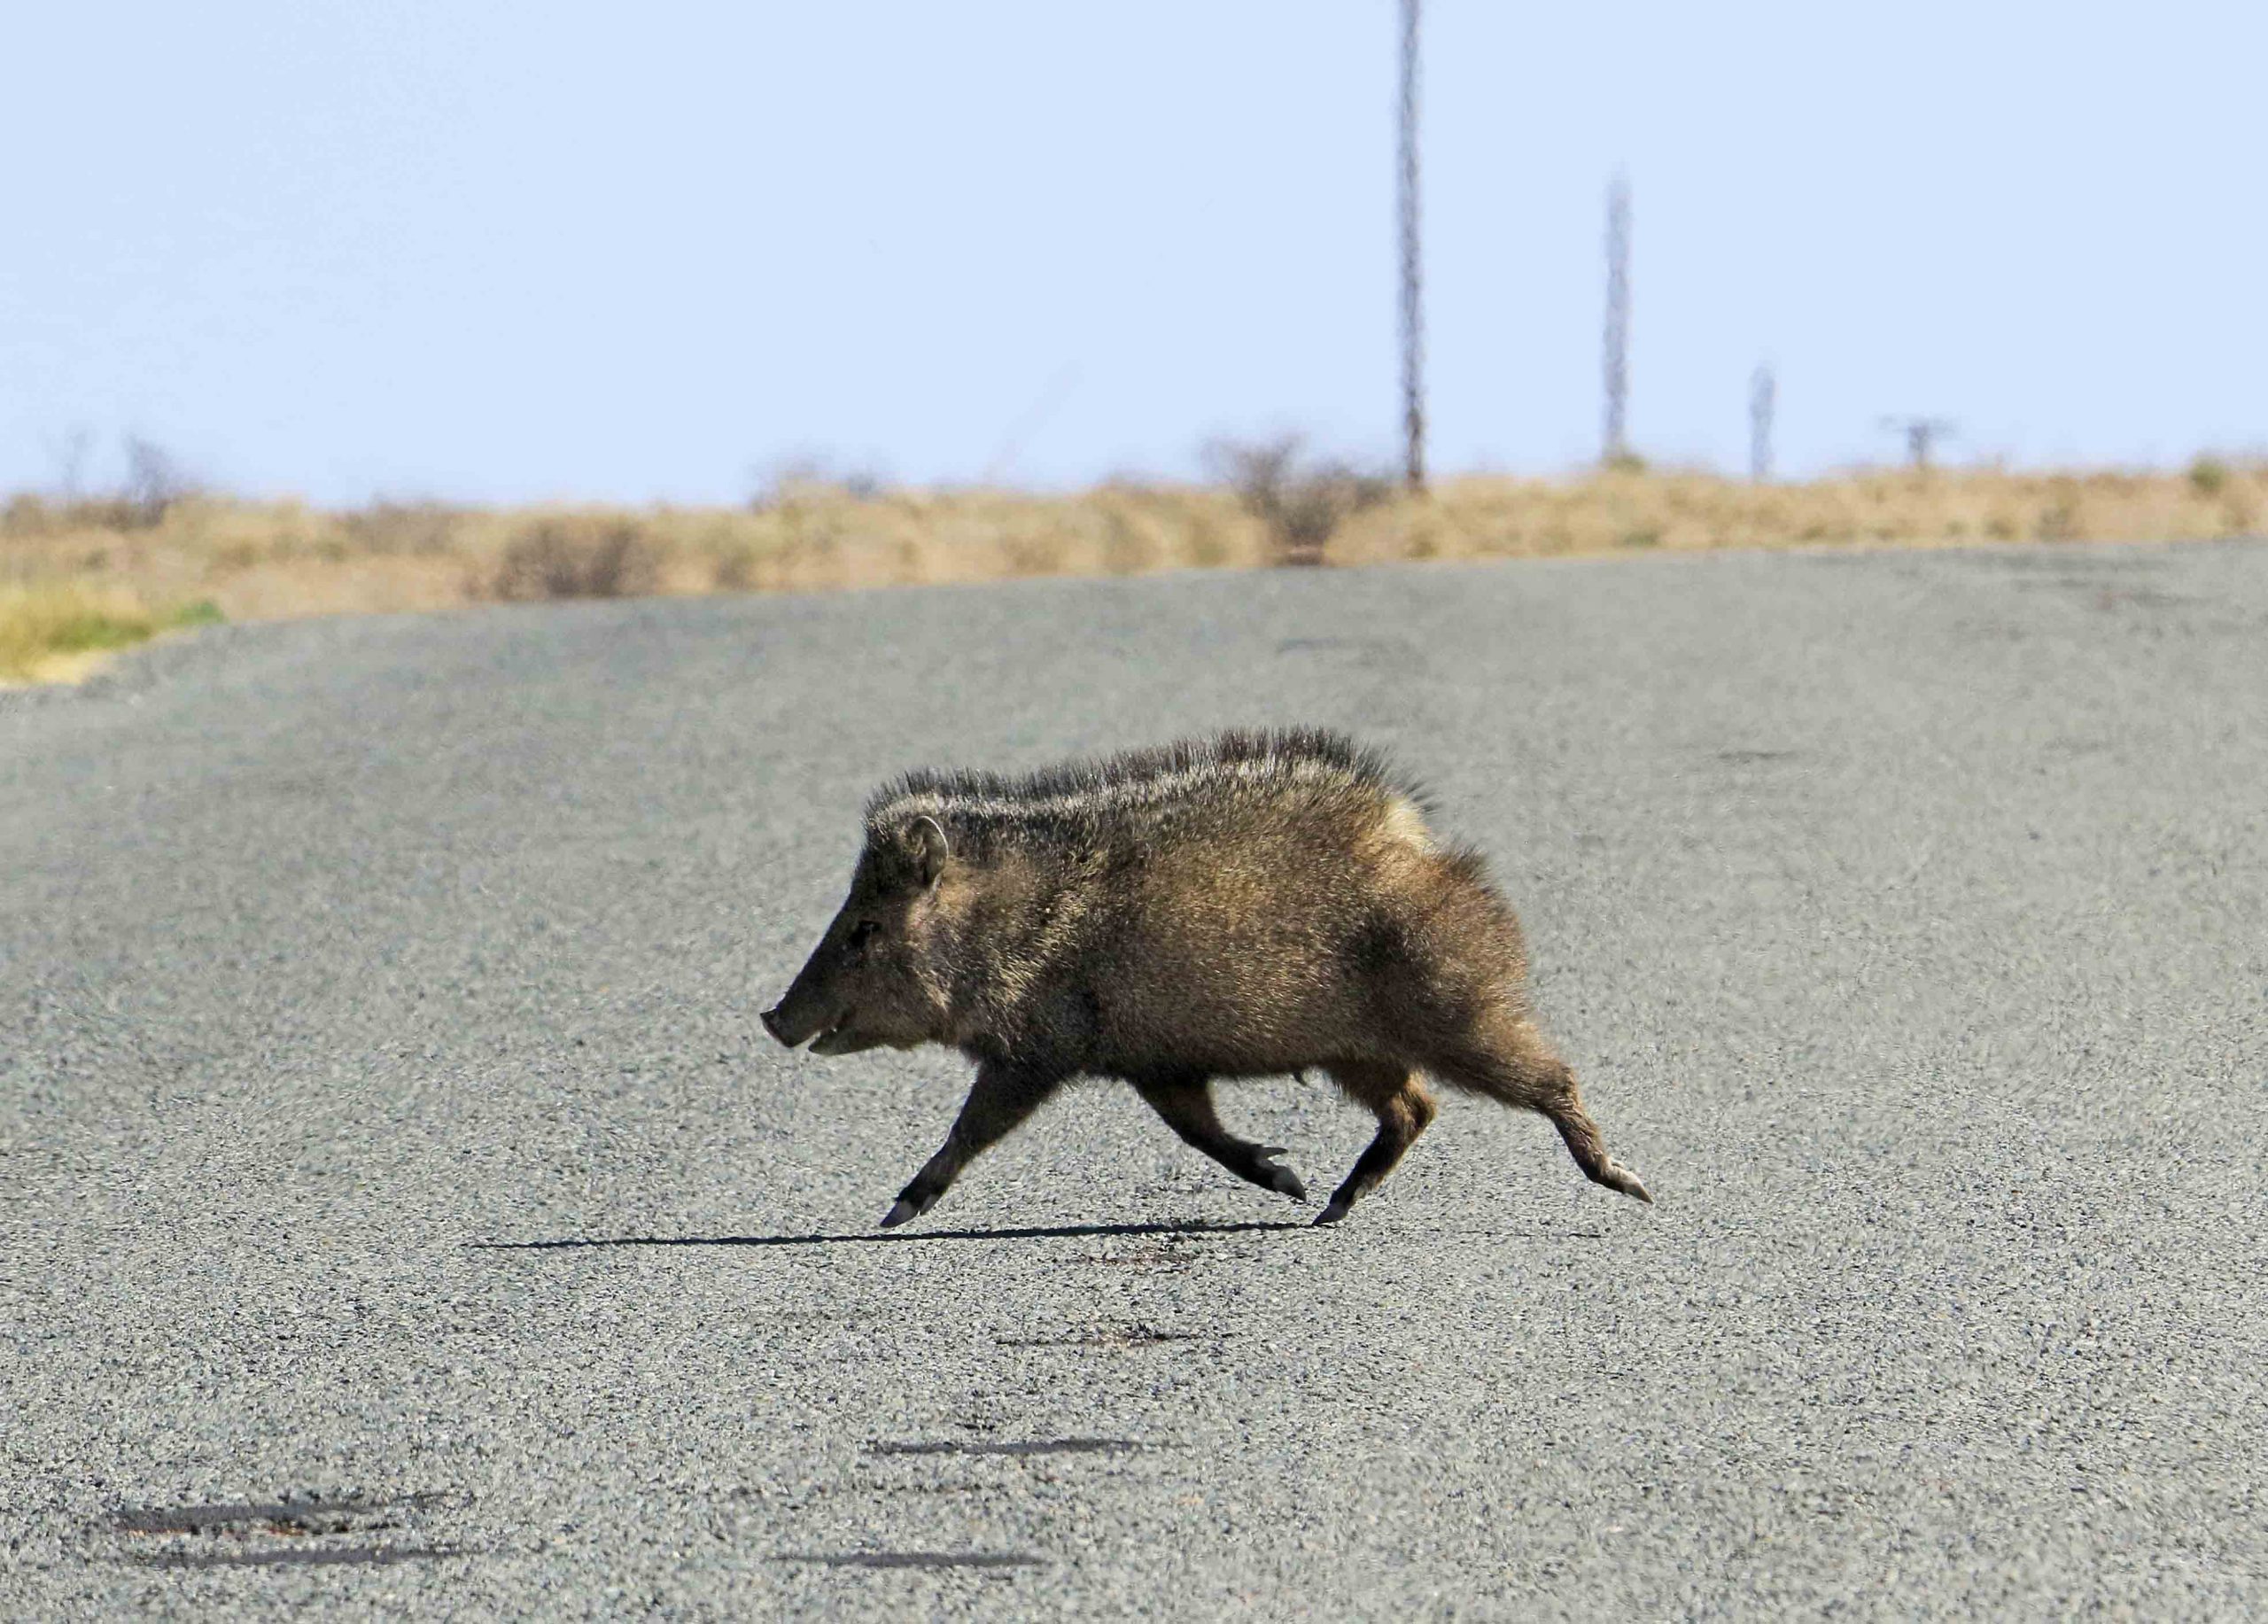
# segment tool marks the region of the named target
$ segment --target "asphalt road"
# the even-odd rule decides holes
[[[82,695],[0,700],[0,1609],[8,1617],[341,1615],[1356,1618],[2221,1615],[2268,1612],[2268,545],[1631,559],[599,605],[221,629],[145,652]],[[1651,1209],[1586,1185],[1543,1123],[1460,1097],[1382,1190],[1333,1232],[1184,1149],[1122,1090],[1074,1090],[905,1232],[872,1228],[957,1107],[966,1068],[948,1053],[788,1056],[756,1024],[837,900],[870,784],[920,761],[1016,766],[1225,723],[1338,725],[1388,747],[1439,786],[1445,828],[1484,844],[1531,930],[1541,1008]],[[1224,1115],[1326,1191],[1369,1136],[1355,1109],[1285,1079],[1231,1093]]]

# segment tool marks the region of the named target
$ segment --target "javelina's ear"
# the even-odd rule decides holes
[[[916,876],[920,886],[925,889],[934,885],[941,874],[949,854],[949,843],[941,825],[934,819],[925,815],[915,820],[907,832],[908,843],[913,854]]]

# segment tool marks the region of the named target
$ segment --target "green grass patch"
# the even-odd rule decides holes
[[[0,589],[0,680],[35,680],[53,661],[130,647],[167,630],[212,624],[224,618],[211,600],[200,600],[163,610],[152,610],[128,594],[59,585]]]

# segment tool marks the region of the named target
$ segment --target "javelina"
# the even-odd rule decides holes
[[[1530,1021],[1522,934],[1474,851],[1442,845],[1426,826],[1425,793],[1374,754],[1328,732],[1224,734],[1018,777],[917,771],[874,794],[848,898],[779,1005],[761,1017],[778,1041],[827,1056],[933,1042],[959,1047],[978,1068],[951,1131],[882,1220],[896,1227],[934,1206],[968,1162],[1017,1127],[1063,1082],[1083,1075],[1125,1079],[1182,1139],[1244,1179],[1300,1201],[1306,1192],[1280,1154],[1226,1131],[1209,1092],[1213,1079],[1321,1069],[1378,1117],[1378,1132],[1316,1221],[1332,1224],[1390,1170],[1436,1113],[1418,1074],[1548,1116],[1589,1179],[1648,1201],[1642,1182],[1609,1155],[1569,1070]]]

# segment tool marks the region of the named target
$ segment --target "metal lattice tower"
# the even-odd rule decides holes
[[[1618,171],[1610,184],[1607,203],[1606,240],[1607,283],[1604,339],[1604,410],[1603,459],[1610,464],[1628,456],[1627,434],[1627,351],[1629,309],[1630,193],[1627,175]]]
[[[1762,484],[1771,479],[1773,469],[1773,432],[1776,400],[1776,380],[1773,368],[1767,363],[1759,365],[1752,375],[1750,402],[1750,476],[1752,482]]]
[[[1925,472],[1931,467],[1931,452],[1938,439],[1958,433],[1958,424],[1953,420],[1923,416],[1885,416],[1879,422],[1884,430],[1901,434],[1906,439],[1910,467],[1917,472]]]
[[[1402,32],[1399,90],[1399,140],[1400,315],[1406,485],[1413,492],[1423,491],[1425,482],[1418,133],[1418,95],[1419,0],[1402,0]]]

